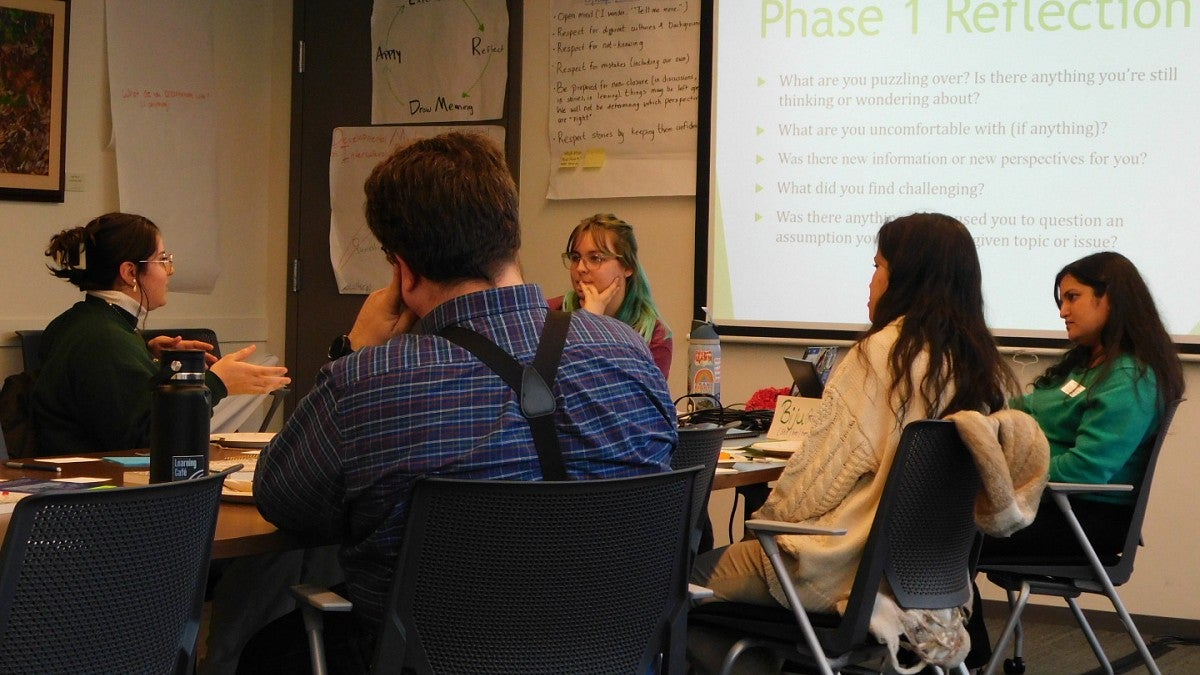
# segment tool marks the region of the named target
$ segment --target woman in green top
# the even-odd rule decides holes
[[[1054,296],[1073,346],[1035,381],[1031,392],[1010,403],[1037,418],[1051,445],[1049,479],[1056,482],[1141,484],[1150,448],[1159,430],[1159,422],[1166,404],[1181,397],[1184,388],[1181,364],[1174,346],[1160,318],[1152,296],[1137,269],[1126,257],[1112,251],[1087,256],[1064,267],[1055,278]],[[1132,512],[1133,493],[1080,495],[1072,500],[1075,512],[1100,555],[1120,551]],[[988,540],[982,553],[988,561],[1037,550],[1048,554],[1081,555],[1058,509],[1043,508],[1034,524],[1006,540]]]
[[[1072,345],[1060,360],[1035,380],[1031,392],[1010,402],[1013,408],[1023,410],[1037,419],[1051,445],[1049,480],[1056,482],[1140,485],[1165,406],[1184,394],[1182,368],[1173,343],[1161,321],[1152,296],[1137,269],[1127,258],[1115,252],[1100,252],[1067,264],[1055,277],[1054,296]],[[1045,499],[1033,524],[1005,539],[986,538],[980,556],[980,563],[1029,562],[1038,559],[1085,560],[1073,532],[1059,509]],[[1121,551],[1132,516],[1133,492],[1071,496],[1072,509],[1101,559]],[[967,666],[985,663],[988,642],[979,601],[968,625],[973,647]]]
[[[45,252],[54,262],[51,273],[85,291],[85,297],[50,323],[42,334],[41,366],[34,385],[31,405],[38,455],[70,454],[148,447],[151,395],[149,380],[159,371],[155,359],[166,349],[214,349],[212,344],[161,335],[146,342],[137,329],[149,312],[166,305],[169,280],[174,271],[174,257],[166,251],[159,228],[149,219],[135,214],[111,213],[97,217],[86,225],[62,231],[52,237]],[[214,403],[227,394],[266,393],[289,383],[284,367],[261,366],[244,361],[256,349],[252,345],[218,360],[210,355],[206,380]]]

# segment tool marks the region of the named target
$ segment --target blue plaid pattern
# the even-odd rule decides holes
[[[380,347],[366,348],[323,366],[315,385],[258,461],[254,489],[259,511],[279,528],[322,541],[340,541],[349,592],[359,614],[374,626],[380,621],[404,529],[411,485],[418,477],[434,475],[478,479],[541,479],[530,428],[511,389],[482,362],[462,348],[434,334],[446,325],[463,325],[491,339],[523,363],[532,363],[548,307],[538,286],[522,285],[467,294],[441,305],[424,317],[413,334],[399,336]],[[669,469],[670,455],[676,443],[675,412],[665,382],[644,341],[621,321],[584,312],[575,312],[553,389],[560,404],[555,420],[568,473],[575,479],[621,477]]]

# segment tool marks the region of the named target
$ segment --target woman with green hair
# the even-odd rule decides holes
[[[655,362],[666,378],[669,374],[673,344],[671,334],[652,298],[649,282],[638,259],[637,244],[631,225],[612,214],[596,214],[581,221],[570,234],[562,260],[571,275],[572,289],[563,296],[549,300],[550,309],[572,311],[580,309],[613,317],[632,327],[647,343]]]

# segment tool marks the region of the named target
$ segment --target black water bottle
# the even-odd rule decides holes
[[[210,393],[205,383],[205,352],[201,350],[163,350],[160,371],[153,381],[150,440],[150,483],[157,483],[196,478],[207,474],[211,415]]]

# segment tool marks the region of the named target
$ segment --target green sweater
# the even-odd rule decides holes
[[[1160,416],[1155,374],[1150,369],[1139,375],[1139,365],[1131,356],[1123,355],[1114,361],[1107,377],[1096,383],[1101,368],[1077,370],[1049,386],[1035,388],[1032,393],[1012,400],[1012,407],[1027,412],[1036,419],[1049,440],[1051,452],[1049,479],[1056,482],[1105,484],[1112,483],[1141,485],[1149,450],[1158,430]],[[1087,499],[1117,503],[1133,503],[1133,493],[1114,493],[1105,495],[1087,495]],[[1085,387],[1073,397],[1062,390],[1071,380]]]
[[[41,364],[34,386],[31,405],[39,456],[147,448],[149,444],[151,397],[150,381],[160,370],[145,342],[136,330],[136,317],[96,296],[87,296],[51,322],[42,335]],[[219,378],[209,371],[205,377],[213,405],[226,395],[226,388]]]

